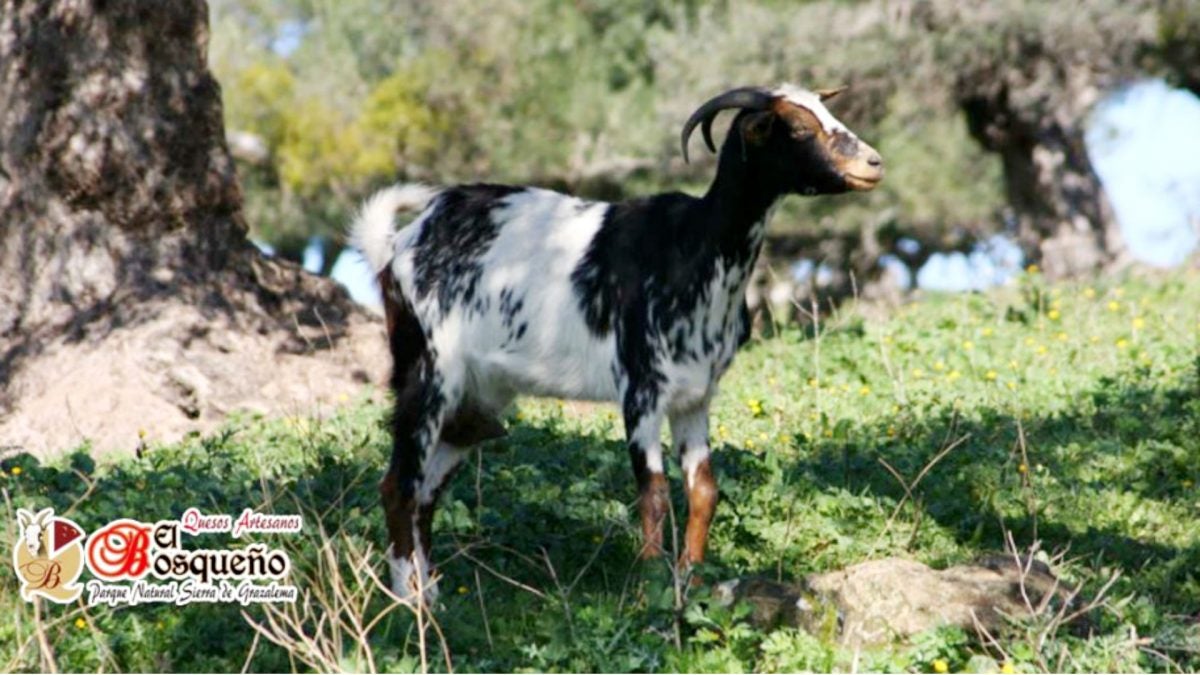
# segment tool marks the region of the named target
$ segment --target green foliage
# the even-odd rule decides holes
[[[1200,604],[1200,500],[1200,342],[1199,276],[1193,272],[1154,280],[1115,280],[1099,285],[1049,285],[1034,271],[1017,287],[989,294],[929,297],[882,321],[867,321],[850,306],[813,334],[790,331],[746,347],[726,380],[713,414],[714,469],[723,497],[713,529],[706,581],[751,576],[792,579],[890,555],[909,556],[940,568],[1004,549],[1006,531],[1023,547],[1040,540],[1043,550],[1071,552],[1054,571],[1092,598],[1115,571],[1122,574],[1084,627],[1051,626],[1044,618],[1014,621],[992,644],[969,631],[945,627],[885,646],[853,650],[823,631],[754,627],[746,605],[722,606],[701,589],[692,591],[678,613],[665,563],[635,563],[640,535],[620,422],[610,408],[528,400],[508,419],[510,435],[481,449],[453,482],[435,519],[434,557],[443,576],[437,617],[458,671],[937,671],[1196,671],[1200,635],[1191,616]],[[86,448],[47,464],[25,455],[0,462],[8,508],[53,506],[90,530],[121,515],[150,520],[175,516],[188,506],[230,513],[271,500],[271,511],[311,514],[292,551],[297,570],[316,569],[322,537],[364,550],[385,540],[375,484],[388,452],[381,407],[363,402],[326,420],[238,418],[219,435],[151,448],[143,458],[92,459]],[[236,607],[45,608],[46,630],[61,669],[240,671],[254,638]],[[16,620],[0,623],[0,661],[13,671],[37,668],[30,606],[18,600],[12,568],[0,565],[0,610]],[[409,672],[421,668],[413,617],[397,611],[375,628],[370,643],[377,668]],[[249,660],[252,670],[289,670],[294,663],[284,651],[262,640]],[[961,443],[929,468],[910,498],[883,462],[911,482],[946,446]],[[15,517],[0,516],[0,539],[12,541]],[[368,558],[381,575],[387,566],[376,550]],[[442,669],[431,632],[430,668]],[[675,514],[686,512],[682,495],[674,494]]]
[[[1000,204],[998,163],[969,141],[953,108],[895,86],[897,53],[908,43],[885,28],[887,16],[842,3],[735,3],[611,0],[576,3],[506,0],[489,4],[485,13],[471,0],[454,0],[423,6],[364,0],[342,3],[317,3],[282,0],[223,0],[214,3],[213,69],[223,84],[229,128],[259,134],[273,151],[267,169],[245,167],[251,224],[259,236],[277,244],[313,233],[334,235],[356,202],[372,188],[398,177],[438,182],[489,180],[588,190],[593,178],[623,194],[678,188],[682,181],[699,190],[712,172],[711,159],[702,159],[691,169],[678,161],[677,134],[681,122],[703,98],[728,86],[789,80],[811,85],[853,84],[846,120],[887,154],[895,176],[880,193],[859,200],[793,201],[777,220],[778,227],[855,227],[885,211],[895,220],[931,225],[987,222]],[[271,52],[273,40],[302,28],[298,47],[284,56]],[[880,81],[898,93],[879,101]],[[622,170],[631,163],[655,169]]]

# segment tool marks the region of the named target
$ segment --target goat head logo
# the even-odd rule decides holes
[[[13,556],[14,566],[21,583],[20,591],[22,599],[30,602],[38,595],[59,604],[71,603],[79,597],[83,589],[76,581],[83,570],[83,531],[77,524],[69,519],[54,516],[53,509],[47,508],[35,513],[23,508],[17,510],[19,533],[18,539],[14,544]]]

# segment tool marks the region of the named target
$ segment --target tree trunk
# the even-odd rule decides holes
[[[971,135],[987,149],[1002,156],[1008,203],[1017,221],[1017,237],[1032,259],[1040,264],[1048,276],[1058,278],[1088,273],[1126,262],[1126,247],[1101,183],[1088,156],[1084,141],[1084,128],[1090,109],[1102,93],[1088,64],[1073,64],[1027,44],[1027,52],[990,68],[959,74],[955,94],[966,118]]]
[[[296,266],[263,258],[247,240],[239,187],[225,139],[219,86],[206,68],[207,6],[204,0],[0,0],[0,392],[0,413],[11,410],[28,391],[8,388],[23,367],[67,344],[97,344],[115,334],[155,320],[173,307],[193,307],[191,337],[176,335],[180,352],[171,358],[187,360],[192,341],[218,324],[235,330],[285,334],[271,349],[296,352],[320,350],[335,342],[358,313],[337,284],[303,274]]]

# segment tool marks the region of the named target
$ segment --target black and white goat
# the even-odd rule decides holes
[[[662,555],[662,524],[668,500],[659,430],[667,418],[683,467],[689,510],[681,566],[701,561],[719,493],[709,465],[708,410],[718,382],[749,333],[744,291],[763,241],[767,215],[783,194],[830,194],[874,188],[883,176],[881,156],[832,116],[821,102],[838,91],[818,92],[787,85],[771,90],[747,87],[731,90],[705,103],[688,119],[682,134],[684,158],[690,133],[700,124],[707,146],[715,152],[710,129],[718,111],[738,109],[720,154],[716,178],[703,198],[672,192],[613,204],[589,201],[541,189],[484,184],[436,188],[412,184],[388,188],[371,197],[352,226],[351,238],[377,273],[382,288],[394,371],[393,452],[381,489],[390,542],[393,590],[402,598],[413,598],[417,587],[433,593],[429,576],[430,524],[438,496],[472,444],[505,434],[497,415],[519,394],[619,402],[622,408],[633,470],[638,484],[645,558]],[[397,214],[416,212],[408,226],[396,231]]]

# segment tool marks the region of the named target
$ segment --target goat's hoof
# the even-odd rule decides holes
[[[415,607],[421,606],[432,607],[438,597],[437,580],[425,571],[426,567],[415,565],[409,557],[393,557],[389,551],[388,558],[391,574],[391,592],[400,601],[408,605]]]

